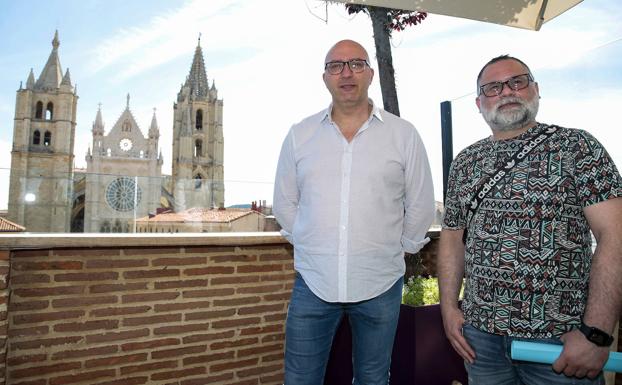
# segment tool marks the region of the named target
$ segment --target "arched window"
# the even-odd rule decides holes
[[[51,144],[51,139],[52,135],[50,131],[46,131],[44,135],[43,145],[46,146],[50,146]]]
[[[126,132],[130,132],[131,130],[131,124],[129,120],[127,119],[123,122],[122,127],[122,131]]]
[[[139,154],[139,157],[142,158],[144,157],[144,150],[141,150]]]
[[[41,135],[39,130],[35,130],[33,134],[33,144],[35,145],[39,145],[40,143]]]
[[[108,221],[104,221],[100,228],[100,232],[105,233],[109,233],[111,232],[110,223]]]
[[[47,104],[46,111],[46,115],[45,119],[48,120],[52,120],[53,118],[53,109],[54,109],[52,101]]]
[[[107,148],[106,153],[109,158],[111,155],[111,148]]]
[[[197,174],[195,177],[195,189],[199,189],[202,185],[202,178],[200,174]]]
[[[36,105],[35,118],[38,119],[42,119],[43,117],[43,103],[40,101],[38,101]]]
[[[203,111],[200,109],[196,111],[196,113],[195,126],[197,130],[202,130],[203,126],[203,122],[202,124],[203,118]]]
[[[197,157],[202,156],[202,140],[198,139],[195,142],[195,147],[194,156]]]

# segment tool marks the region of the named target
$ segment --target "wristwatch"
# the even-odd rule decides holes
[[[611,345],[614,339],[613,337],[604,331],[595,327],[591,327],[582,322],[579,329],[585,336],[587,340],[593,343],[598,346],[607,347]]]

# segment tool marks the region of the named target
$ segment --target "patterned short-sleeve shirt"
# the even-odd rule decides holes
[[[592,254],[590,229],[583,212],[584,207],[610,199],[622,196],[622,180],[614,163],[602,145],[591,134],[579,129],[562,128],[531,152],[497,183],[482,201],[479,208],[469,224],[465,255],[465,288],[462,306],[467,322],[479,329],[491,333],[532,338],[547,338],[560,335],[578,326],[587,301],[588,282]],[[476,190],[526,142],[549,126],[538,124],[516,138],[494,141],[490,138],[479,141],[462,151],[452,164],[448,182],[443,228],[462,229],[466,227],[467,205]]]

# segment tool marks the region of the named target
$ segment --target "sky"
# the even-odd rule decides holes
[[[158,0],[77,0],[17,1],[0,0],[0,189],[0,210],[7,207],[15,98],[21,82],[25,83],[31,67],[37,79],[50,53],[54,30],[58,30],[60,42],[59,54],[63,73],[68,67],[78,95],[75,155],[75,167],[86,168],[85,154],[92,141],[91,128],[100,102],[107,134],[126,106],[126,95],[130,93],[130,108],[143,133],[147,133],[155,109],[161,135],[159,145],[164,157],[163,174],[171,173],[173,103],[189,71],[199,35],[209,82],[214,81],[223,102],[225,206],[260,200],[272,201],[273,180],[281,144],[291,125],[328,106],[331,99],[321,79],[324,58],[331,45],[342,39],[353,39],[365,45],[372,59],[372,67],[377,69],[371,24],[368,15],[348,15],[341,4],[329,4],[316,0],[194,0],[180,1]],[[454,155],[474,141],[491,135],[475,106],[475,79],[481,67],[491,58],[506,53],[520,58],[531,67],[542,96],[538,121],[586,129],[605,145],[618,166],[622,165],[620,124],[614,117],[622,102],[622,3],[618,0],[587,0],[545,24],[538,32],[431,14],[422,24],[392,35],[392,48],[401,116],[415,124],[426,146],[433,174],[436,200],[443,201],[440,102],[452,101]],[[377,75],[370,89],[370,97],[381,106],[380,88]]]

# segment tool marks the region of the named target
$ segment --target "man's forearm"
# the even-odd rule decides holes
[[[464,273],[464,247],[461,240],[462,231],[447,230],[443,230],[441,234],[437,264],[437,272],[439,284],[439,291],[441,303],[441,308],[458,307],[458,299]]]

